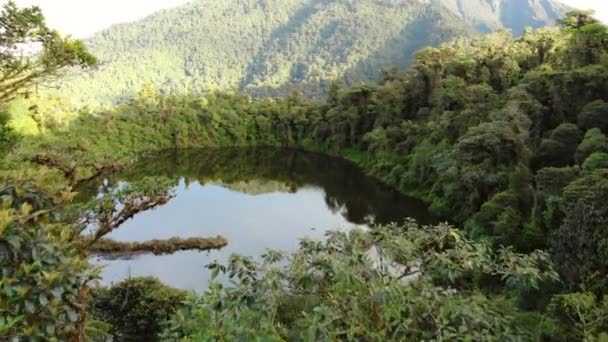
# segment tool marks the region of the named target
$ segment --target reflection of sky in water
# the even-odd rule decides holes
[[[296,193],[275,192],[252,196],[215,185],[202,186],[198,183],[191,183],[188,187],[181,181],[176,193],[176,197],[167,204],[152,211],[141,213],[107,237],[120,241],[141,241],[153,239],[163,239],[175,236],[184,237],[213,237],[220,235],[228,239],[229,245],[219,251],[199,252],[187,251],[164,256],[142,255],[129,260],[96,260],[95,263],[105,265],[102,274],[104,284],[120,281],[128,276],[155,276],[165,283],[180,288],[202,290],[207,286],[210,272],[203,267],[213,260],[226,261],[230,254],[237,253],[249,256],[259,256],[268,248],[286,251],[296,250],[300,238],[307,237],[318,239],[323,237],[326,230],[349,229],[353,227],[341,214],[332,212],[327,206],[324,199],[325,194],[322,189],[309,187],[300,188]]]

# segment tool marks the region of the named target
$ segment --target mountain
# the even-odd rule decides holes
[[[60,93],[77,105],[108,105],[132,96],[146,85],[153,85],[164,93],[197,93],[212,89],[237,89],[259,96],[283,95],[295,89],[312,96],[324,94],[333,80],[341,79],[345,82],[374,79],[381,75],[381,68],[387,66],[405,67],[409,62],[414,52],[427,45],[435,45],[455,37],[508,27],[519,34],[525,26],[539,27],[550,24],[564,12],[565,8],[552,0],[196,0],[181,7],[162,11],[137,22],[118,25],[97,34],[88,41],[91,50],[103,61],[98,70],[76,75],[59,85]]]
[[[515,36],[521,35],[526,27],[531,27],[536,28],[546,26],[563,16],[569,10],[568,6],[554,0],[426,0],[425,2],[434,4],[447,10],[461,19],[476,30],[482,32],[488,32],[503,28],[511,29]]]

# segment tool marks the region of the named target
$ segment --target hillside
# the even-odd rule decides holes
[[[98,70],[84,75],[77,75],[61,85],[61,93],[77,105],[106,105],[130,97],[149,82],[165,93],[196,93],[211,89],[240,89],[257,96],[283,95],[294,89],[313,96],[325,93],[333,80],[342,79],[348,84],[355,80],[377,79],[381,75],[380,68],[388,66],[403,67],[409,63],[414,52],[424,46],[437,44],[457,36],[507,27],[520,34],[524,26],[543,26],[551,23],[563,13],[563,8],[550,0],[519,0],[517,5],[508,0],[325,0],[196,0],[184,6],[163,11],[137,22],[115,26],[92,37],[89,42],[91,50],[103,62]]]

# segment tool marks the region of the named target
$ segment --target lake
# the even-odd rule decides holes
[[[349,230],[356,226],[370,227],[376,224],[404,221],[409,216],[424,224],[435,222],[423,202],[404,195],[367,176],[354,164],[343,159],[294,149],[276,148],[215,148],[213,149],[165,151],[144,158],[128,171],[103,180],[104,184],[119,184],[150,176],[164,176],[173,180],[176,196],[165,205],[137,215],[107,237],[120,241],[141,241],[174,237],[214,237],[220,235],[227,239],[228,245],[220,250],[178,252],[171,255],[137,255],[127,259],[108,260],[96,256],[92,262],[103,266],[102,283],[108,284],[122,280],[130,276],[155,276],[168,285],[184,289],[202,291],[208,286],[210,274],[204,266],[215,260],[224,261],[233,253],[257,257],[267,249],[290,251],[297,249],[300,238],[322,239],[327,230]],[[93,196],[102,187],[100,181],[81,189],[81,196]]]

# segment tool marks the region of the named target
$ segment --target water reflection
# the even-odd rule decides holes
[[[207,286],[208,273],[203,267],[213,259],[224,260],[232,253],[257,256],[267,248],[290,250],[297,248],[298,239],[305,237],[322,238],[326,230],[339,229],[350,229],[354,226],[400,221],[410,216],[422,223],[432,223],[432,219],[423,203],[403,195],[364,175],[359,168],[344,160],[293,149],[259,148],[224,148],[216,149],[168,151],[147,157],[130,171],[106,180],[106,187],[148,176],[167,176],[175,181],[176,197],[167,204],[154,210],[140,214],[108,237],[121,241],[136,241],[174,237],[224,236],[230,244],[222,250],[206,252],[182,252],[166,256],[142,255],[129,260],[97,260],[104,265],[103,282],[116,282],[128,276],[153,275],[176,287],[201,290]],[[81,197],[93,196],[100,191],[101,184],[92,183],[81,189]]]

